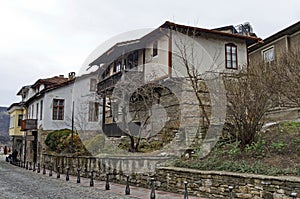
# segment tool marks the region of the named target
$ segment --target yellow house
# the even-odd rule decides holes
[[[14,151],[16,149],[20,155],[22,154],[23,150],[23,131],[21,131],[21,125],[24,115],[25,111],[23,107],[22,108],[21,103],[14,103],[10,105],[7,110],[8,110],[10,116],[9,135],[12,139],[12,147]]]

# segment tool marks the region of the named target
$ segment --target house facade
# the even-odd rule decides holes
[[[9,135],[12,139],[12,148],[17,150],[20,153],[18,154],[23,154],[24,148],[23,146],[24,134],[21,130],[21,124],[24,117],[24,113],[25,111],[23,107],[22,103],[14,103],[10,105],[7,110],[8,110],[10,117],[9,131]]]
[[[295,23],[262,40],[261,42],[251,45],[248,50],[249,52],[249,58],[251,62],[265,63],[266,65],[275,63],[278,61],[284,56],[289,55],[295,55],[299,54],[300,50],[300,21]],[[284,95],[279,94],[275,97],[276,101],[274,107],[272,107],[266,115],[265,120],[269,122],[274,122],[285,120],[297,120],[300,116],[300,111],[299,107],[295,107],[295,104],[286,99]],[[281,81],[290,81],[287,79],[281,79]],[[297,89],[291,92],[293,93],[297,93]],[[285,67],[282,65],[278,67]],[[297,80],[293,81],[296,82]],[[296,87],[298,86],[294,85]]]
[[[300,41],[300,21],[298,21],[298,22],[266,38],[262,41],[253,45],[249,46],[249,56],[250,60],[269,62],[275,60],[281,56],[281,55],[297,50],[299,51]]]
[[[185,61],[189,62],[189,65],[196,66],[201,73],[216,73],[218,74],[235,72],[248,64],[248,46],[257,42],[261,39],[249,35],[239,34],[238,31],[232,32],[205,29],[177,24],[171,22],[167,22],[151,32],[137,39],[118,43],[109,49],[89,65],[99,67],[99,77],[97,91],[102,101],[102,112],[101,117],[103,130],[106,135],[111,136],[122,136],[124,132],[118,123],[124,115],[118,106],[120,103],[113,95],[115,87],[122,81],[122,76],[126,75],[130,70],[140,74],[144,84],[151,83],[155,83],[159,84],[173,79],[180,78],[184,79],[188,78],[188,72],[185,65]],[[195,116],[191,111],[191,102],[187,98],[193,94],[186,92],[180,93],[181,99],[169,98],[167,94],[162,101],[168,101],[168,108],[164,105],[168,119],[163,122],[175,124],[178,119],[179,108],[174,108],[170,102],[183,99],[187,101],[181,107],[181,115],[186,118],[180,120],[184,123],[186,128],[190,128],[191,122],[187,119]],[[158,124],[161,118],[157,118],[155,122]],[[202,117],[200,112],[196,117]],[[159,95],[168,91],[164,90]],[[137,120],[136,123],[142,123]],[[197,57],[192,55],[199,55]]]
[[[28,86],[24,86],[16,93],[22,98],[21,102],[12,104],[8,109],[10,113],[10,136],[13,138],[14,142],[13,148],[17,150],[20,155],[21,162],[40,162],[42,157],[42,153],[46,150],[46,146],[44,142],[49,133],[55,130],[68,129],[72,129],[72,124],[75,132],[81,131],[82,138],[88,137],[88,133],[93,132],[97,129],[98,122],[100,121],[99,116],[98,102],[96,103],[97,97],[95,97],[96,89],[97,74],[95,73],[86,74],[80,77],[76,78],[74,72],[71,72],[67,78],[62,75],[38,80],[33,84]],[[72,115],[74,116],[72,120]]]

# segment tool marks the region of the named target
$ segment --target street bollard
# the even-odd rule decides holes
[[[184,181],[184,190],[185,188],[184,193],[184,199],[188,199],[188,192],[187,188],[188,182],[186,181]]]
[[[296,199],[297,195],[297,193],[296,192],[292,192],[291,195],[293,199]]]
[[[38,163],[37,166],[37,173],[40,173],[40,163]]]
[[[154,179],[155,180],[154,178],[149,179],[151,180],[151,188],[150,199],[155,199],[156,195],[155,194]]]
[[[29,170],[32,170],[32,162],[30,160],[29,165]]]
[[[53,170],[52,166],[53,168],[52,163],[49,164],[49,168],[50,172],[49,170],[49,176],[52,176],[52,168]]]
[[[28,161],[26,161],[26,167],[25,167],[27,171],[28,169]]]
[[[234,187],[232,186],[227,187],[229,188],[230,198],[231,199],[232,199],[233,195],[232,197],[232,192]]]
[[[77,169],[77,183],[80,183],[80,170],[82,169],[78,168]]]
[[[36,164],[37,163],[33,162],[33,172],[37,171],[36,170]]]
[[[110,190],[109,179],[109,175],[107,172],[106,177],[105,191],[106,190]]]
[[[57,178],[60,178],[60,166],[57,166]]]
[[[69,166],[67,166],[66,171],[66,181],[69,181],[69,168],[70,170]]]
[[[93,187],[94,185],[93,173],[94,171],[92,169],[91,174],[90,183],[90,187]]]
[[[129,175],[127,175],[126,178],[126,182],[125,195],[130,195],[130,191],[129,182]]]
[[[47,174],[46,173],[46,167],[44,162],[43,167],[43,175]]]

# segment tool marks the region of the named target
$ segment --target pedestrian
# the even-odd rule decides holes
[[[12,158],[13,162],[16,162],[17,160],[18,152],[15,148],[12,154]]]
[[[4,154],[7,155],[8,151],[6,144],[4,147]]]

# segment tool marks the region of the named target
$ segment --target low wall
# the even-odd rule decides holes
[[[136,186],[150,188],[150,177],[154,177],[156,189],[179,193],[183,193],[184,189],[184,181],[188,181],[188,190],[190,195],[207,196],[210,198],[228,198],[229,194],[229,185],[233,185],[233,198],[274,199],[289,199],[292,192],[296,192],[300,196],[300,177],[292,176],[271,176],[239,173],[216,171],[203,171],[183,168],[171,167],[157,167],[155,170],[153,166],[147,159],[138,161],[134,158],[104,158],[82,157],[76,157],[56,156],[44,154],[44,161],[47,166],[51,161],[56,171],[56,165],[60,165],[62,169],[61,173],[65,173],[66,166],[69,165],[71,174],[75,175],[79,166],[81,169],[81,176],[88,177],[90,171],[95,170],[95,179],[105,180],[106,173],[110,172],[110,181],[116,182],[124,184],[126,179],[125,174],[130,176],[130,184]],[[153,167],[147,172],[142,172],[142,167]],[[162,159],[154,159],[153,162],[158,162]],[[138,171],[137,167],[141,168]]]
[[[167,190],[173,192],[183,192],[184,182],[185,181],[189,182],[188,189],[190,194],[195,195],[205,195],[211,198],[228,198],[229,194],[228,186],[230,185],[234,186],[233,193],[233,198],[275,199],[286,199],[291,198],[290,195],[293,192],[300,194],[300,177],[284,176],[280,177],[274,176],[259,175],[228,172],[216,171],[202,171],[190,169],[171,167],[161,167],[156,170],[156,179],[160,189]]]

